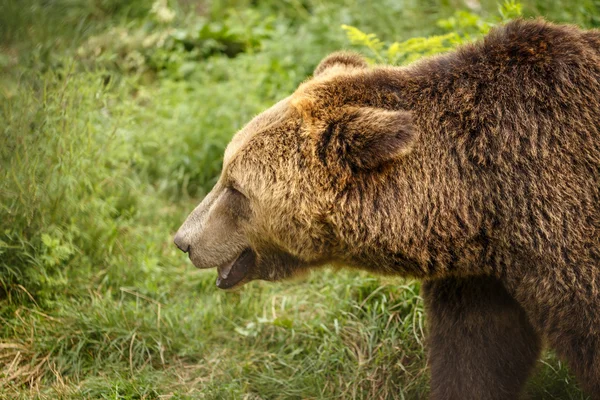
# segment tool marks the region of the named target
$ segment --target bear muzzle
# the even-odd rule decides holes
[[[249,281],[249,274],[256,264],[256,254],[251,248],[246,248],[239,253],[231,260],[221,265],[217,266],[218,274],[216,282],[216,286],[222,289],[231,289]],[[192,256],[191,245],[187,239],[187,235],[177,232],[174,238],[174,243],[179,250],[188,254],[191,261],[197,266]]]

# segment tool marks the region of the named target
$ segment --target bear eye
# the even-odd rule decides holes
[[[225,188],[233,194],[235,195],[239,195],[245,197],[247,196],[242,192],[242,191],[237,188],[240,188],[236,185],[234,184],[230,184]]]

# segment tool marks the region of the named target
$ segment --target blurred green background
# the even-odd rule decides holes
[[[372,62],[402,64],[478,39],[493,26],[515,17],[540,17],[590,28],[600,25],[600,1],[535,0],[499,4],[494,1],[381,0],[368,2],[303,0],[261,1],[117,0],[0,0],[0,398],[213,399],[378,399],[423,399],[429,393],[424,340],[425,325],[418,283],[348,271],[319,271],[306,281],[278,284],[255,282],[236,294],[216,290],[214,271],[197,271],[172,244],[171,235],[219,176],[223,149],[233,134],[254,115],[292,92],[327,53],[344,48],[363,52]],[[549,352],[540,363],[527,389],[527,399],[585,399],[565,366]]]

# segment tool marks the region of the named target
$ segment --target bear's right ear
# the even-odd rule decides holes
[[[335,52],[324,58],[315,69],[313,76],[316,77],[331,71],[335,68],[348,69],[360,69],[367,68],[367,63],[363,57],[357,53],[345,51],[341,51],[339,52]]]
[[[399,110],[387,110],[379,108],[365,107],[348,107],[341,110],[335,120],[313,125],[311,134],[315,141],[315,149],[316,155],[322,163],[328,166],[335,164],[347,165],[355,170],[368,170],[373,169],[400,157],[410,152],[414,145],[418,136],[412,120],[412,115],[409,111]]]
[[[339,148],[334,151],[350,165],[359,169],[372,169],[410,152],[417,138],[417,133],[413,125],[411,112],[401,110],[389,110],[367,107],[361,107],[348,113],[348,118],[343,122],[337,123],[338,138]]]

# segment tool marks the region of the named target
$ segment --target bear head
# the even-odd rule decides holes
[[[295,93],[256,117],[232,138],[224,154],[222,174],[213,189],[191,213],[176,234],[174,243],[187,254],[197,268],[218,267],[217,286],[224,289],[234,288],[256,279],[275,281],[293,277],[311,268],[343,260],[334,216],[343,218],[344,206],[339,202],[340,194],[355,181],[380,174],[392,163],[410,150],[415,139],[410,112],[401,109],[398,94],[382,75],[368,68],[362,57],[352,53],[343,52],[330,55],[319,64],[312,78],[301,85]]]

